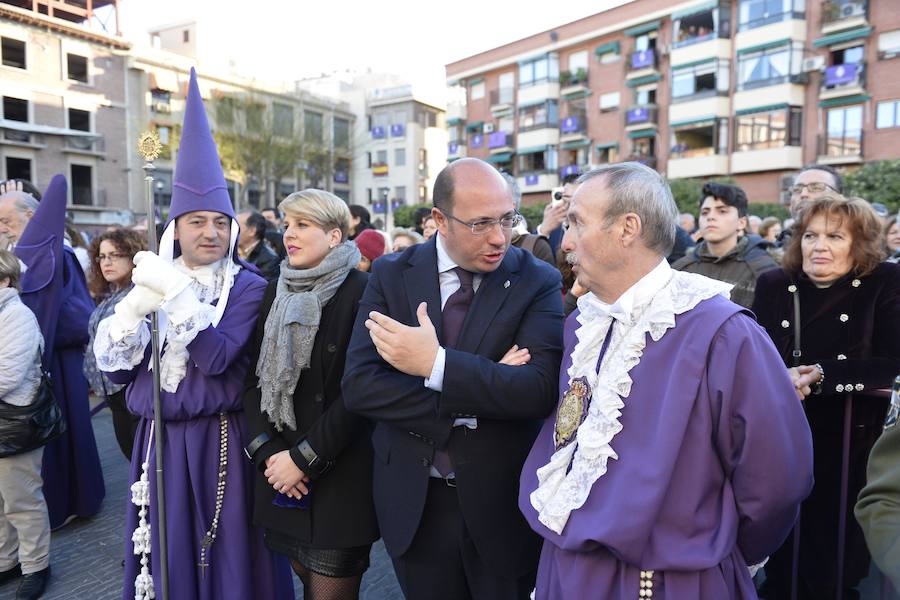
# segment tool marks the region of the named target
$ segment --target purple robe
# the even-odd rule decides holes
[[[45,245],[17,245],[16,254],[29,267],[22,279],[22,300],[35,313],[45,339],[44,363],[51,375],[55,397],[67,421],[67,432],[47,445],[44,451],[42,474],[51,527],[59,528],[72,516],[89,517],[98,513],[105,494],[104,481],[91,421],[88,384],[83,374],[84,349],[88,339],[88,322],[95,305],[88,291],[84,274],[72,250],[49,237]]]
[[[593,598],[632,600],[639,598],[641,570],[654,570],[652,599],[743,600],[757,597],[747,566],[759,562],[780,546],[796,519],[800,503],[812,487],[812,439],[800,404],[783,364],[765,332],[737,306],[721,297],[713,297],[675,318],[676,326],[655,343],[649,337],[640,362],[630,372],[633,384],[619,420],[623,428],[610,442],[619,460],[609,459],[608,471],[594,483],[583,506],[572,511],[561,536],[541,524],[529,498],[538,485],[536,470],[546,464],[554,451],[555,414],[546,420],[522,471],[519,506],[532,528],[545,538],[539,566],[536,599]],[[561,394],[568,386],[568,370],[579,324],[576,311],[566,320],[564,361],[560,373]]]
[[[224,598],[293,598],[292,576],[287,561],[274,555],[264,545],[261,531],[251,525],[253,466],[247,461],[242,449],[248,442],[241,400],[244,378],[250,361],[245,347],[254,329],[267,282],[244,269],[236,277],[222,321],[200,332],[189,346],[187,373],[175,393],[160,391],[165,425],[164,472],[166,486],[169,586],[170,600],[216,600]],[[148,369],[150,350],[149,344],[143,360],[133,371],[108,373],[110,380],[122,383],[132,381],[125,396],[129,410],[143,418],[136,434],[130,482],[140,479],[141,465],[147,455],[153,411],[152,374]],[[213,521],[220,447],[219,412],[226,412],[228,425],[228,460],[224,500],[217,537],[206,557],[207,567],[203,577],[199,568],[201,541]],[[135,576],[140,572],[139,557],[133,553],[132,534],[138,523],[137,507],[132,504],[130,493],[126,519],[126,558],[123,599],[133,600]],[[150,449],[149,465],[152,540],[151,569],[156,589],[160,591],[159,548],[154,448]]]

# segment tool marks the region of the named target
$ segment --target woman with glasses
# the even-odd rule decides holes
[[[138,232],[124,229],[113,229],[93,238],[88,251],[91,266],[87,286],[98,305],[90,317],[89,326],[90,340],[85,350],[84,373],[95,394],[103,395],[112,414],[114,430],[119,447],[127,459],[131,459],[134,437],[139,418],[128,411],[125,402],[125,386],[113,383],[97,369],[93,346],[98,324],[112,314],[115,307],[131,288],[131,275],[134,267],[133,258],[136,253],[146,249],[144,238]]]

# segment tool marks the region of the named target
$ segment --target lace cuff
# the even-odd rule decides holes
[[[104,372],[125,371],[132,369],[142,361],[146,347],[150,340],[150,331],[141,323],[132,331],[127,331],[122,328],[115,315],[111,315],[99,323],[93,346],[93,350],[99,370]]]
[[[192,288],[186,288],[170,300],[164,301],[161,307],[168,317],[168,328],[167,339],[171,342],[182,343],[186,345],[192,341],[197,334],[211,324],[215,311],[215,306],[200,301]]]

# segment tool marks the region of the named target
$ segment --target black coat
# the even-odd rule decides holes
[[[793,296],[788,287],[796,284],[800,300],[801,356],[798,364],[808,365],[820,363],[825,375],[822,394],[808,396],[804,404],[813,437],[815,487],[802,507],[800,560],[801,598],[823,598],[834,597],[842,462],[842,444],[847,393],[852,392],[852,416],[848,476],[847,529],[844,584],[849,587],[864,577],[869,559],[862,533],[852,514],[854,501],[865,482],[865,470],[869,452],[881,432],[887,406],[887,398],[866,394],[870,390],[891,387],[894,378],[900,371],[900,266],[883,262],[871,274],[858,278],[851,273],[824,289],[816,288],[804,274],[792,279],[782,268],[765,272],[759,277],[752,311],[769,334],[787,366],[793,366],[794,332],[795,324]],[[786,594],[790,584],[791,536],[765,567],[776,589]]]
[[[294,409],[298,429],[278,432],[261,410],[256,368],[266,320],[275,297],[276,281],[269,284],[263,300],[255,334],[251,342],[251,367],[248,372],[243,400],[249,428],[247,440],[252,440],[263,431],[272,439],[255,453],[254,461],[259,470],[255,483],[254,501],[254,524],[297,538],[312,548],[346,548],[370,544],[379,538],[372,497],[372,468],[371,426],[365,419],[346,410],[341,393],[341,383],[346,353],[359,303],[369,275],[352,269],[345,281],[324,308],[312,351],[310,368],[302,372],[294,396]],[[335,461],[331,469],[311,482],[310,497],[309,509],[283,508],[272,505],[276,492],[263,476],[266,460],[279,451],[290,450],[291,457],[300,469],[307,473],[308,464],[295,446],[304,437],[321,459]]]
[[[256,267],[260,272],[261,276],[269,282],[276,280],[279,276],[280,272],[280,265],[281,261],[276,253],[271,250],[264,241],[259,241],[250,253],[245,260]]]

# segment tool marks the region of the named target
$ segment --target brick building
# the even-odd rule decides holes
[[[517,175],[526,203],[543,202],[563,175],[608,162],[638,159],[671,178],[732,176],[755,203],[782,200],[793,173],[804,164],[821,161],[847,170],[866,161],[900,157],[900,14],[891,0],[729,0],[673,2],[665,0],[638,0],[446,65],[451,97],[447,112],[449,161],[464,156],[477,156]]]

